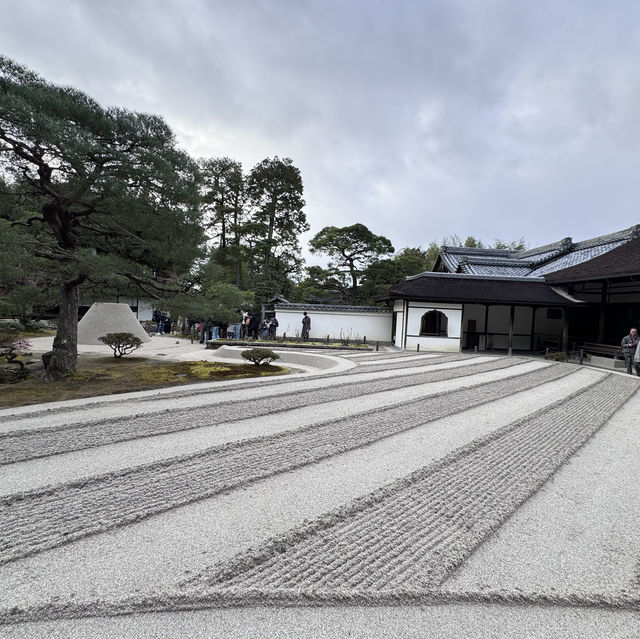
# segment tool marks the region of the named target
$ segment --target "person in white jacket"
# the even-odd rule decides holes
[[[635,371],[638,376],[640,376],[640,342],[639,342],[636,348],[635,354],[633,359]]]

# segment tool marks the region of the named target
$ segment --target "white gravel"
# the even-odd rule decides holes
[[[139,414],[153,413],[195,406],[213,405],[233,399],[250,401],[256,397],[258,389],[253,385],[246,388],[227,388],[215,383],[186,388],[178,395],[173,388],[171,397],[155,391],[87,399],[62,403],[58,406],[43,405],[0,410],[0,433],[21,430],[52,427],[75,423],[84,423],[88,420],[113,418]],[[382,379],[386,377],[411,376],[421,372],[442,370],[467,366],[471,363],[491,362],[496,357],[477,357],[477,358],[440,363],[395,370],[357,373],[345,376],[340,375],[315,379],[298,379],[270,385],[266,383],[259,388],[259,397],[266,397],[285,393],[294,394],[300,390],[338,386],[344,383]],[[521,364],[533,368],[549,365],[541,361],[532,361]],[[196,390],[211,390],[211,393],[190,394]],[[42,414],[43,408],[51,408],[51,412]],[[229,386],[235,382],[226,382]],[[473,379],[467,383],[474,384]]]
[[[386,393],[373,394],[358,398],[324,403],[266,416],[259,419],[248,419],[134,440],[120,442],[99,447],[6,465],[0,467],[0,496],[117,470],[194,452],[227,442],[274,433],[345,417],[367,410],[400,404],[406,401],[510,377],[516,372],[521,373],[538,369],[544,365],[539,362],[528,362],[514,367],[423,385],[411,386]],[[597,379],[600,373],[589,371],[590,379]]]
[[[126,526],[0,566],[0,610],[50,604],[109,601],[171,590],[186,578],[248,550],[430,464],[463,446],[605,377],[605,372],[580,368],[566,377],[421,426],[348,452]],[[554,593],[634,594],[638,592],[640,438],[637,428],[640,398],[640,392],[530,500],[524,503],[497,533],[484,543],[444,586],[453,593],[530,593],[553,597]],[[43,622],[0,627],[0,637],[131,638],[277,637],[301,639],[345,637],[510,638],[597,638],[628,639],[640,637],[640,612],[534,604],[500,605],[473,603],[473,596],[464,603],[424,606],[251,607]],[[526,364],[452,380],[295,409],[275,415],[232,422],[0,467],[0,493],[53,484],[201,450],[210,446],[345,417],[436,393],[500,379],[549,365],[541,360],[529,360]],[[105,398],[100,406],[73,409],[35,417],[22,410],[23,419],[0,413],[7,430],[122,415],[220,403],[230,397],[251,401],[256,390],[235,388],[227,393],[215,391],[196,396],[157,393],[148,401],[128,401],[127,397]],[[455,367],[496,358],[488,357],[430,365],[424,356],[386,356],[382,361],[415,359],[415,368],[335,376],[324,379],[296,379],[260,388],[260,396],[340,385],[344,383]]]
[[[20,626],[0,628],[0,636],[10,639],[112,639],[117,636],[138,639],[324,639],[332,638],[371,639],[637,639],[640,635],[640,613],[545,607],[530,607],[482,605],[435,605],[423,607],[269,608],[264,607],[134,615],[104,619],[96,618],[25,624]]]
[[[638,564],[640,553],[640,392],[634,396],[582,450],[578,452],[534,498],[522,506],[502,528],[477,550],[446,585],[449,590],[519,590],[530,593],[553,591],[616,594],[638,590]]]
[[[0,581],[3,585],[0,601],[2,608],[53,601],[57,596],[66,601],[113,599],[159,587],[172,585],[187,575],[186,571],[199,572],[203,566],[251,547],[308,519],[313,518],[429,463],[463,444],[564,396],[600,377],[600,373],[583,370],[538,388],[534,392],[521,393],[409,431],[370,446],[343,454],[322,462],[264,480],[247,488],[183,507],[128,527],[77,542],[0,568]]]

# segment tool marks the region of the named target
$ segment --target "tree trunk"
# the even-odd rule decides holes
[[[235,262],[236,284],[236,288],[241,288],[242,282],[242,272],[240,239],[239,218],[239,196],[237,192],[235,194],[233,214],[233,227],[234,239],[233,239],[235,250]]]
[[[278,197],[272,192],[272,199],[268,206],[270,210],[267,243],[267,251],[264,257],[264,277],[268,280],[270,276],[271,256],[272,258],[271,252],[274,234],[275,224],[275,219],[277,211]]]
[[[46,367],[47,376],[56,379],[72,375],[76,372],[78,330],[77,332],[79,297],[79,282],[75,280],[64,284],[61,288],[59,315],[57,331],[53,344],[53,351]]]
[[[349,267],[352,284],[349,294],[350,301],[353,305],[356,299],[357,281],[357,273],[354,264],[352,260],[348,260],[348,267]]]

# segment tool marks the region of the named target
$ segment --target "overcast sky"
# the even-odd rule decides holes
[[[526,0],[55,0],[0,0],[0,51],[54,82],[74,85],[103,103],[163,115],[183,145],[195,157],[229,156],[242,162],[246,172],[265,157],[290,157],[302,173],[311,236],[327,225],[343,226],[361,222],[391,239],[395,247],[424,246],[451,234],[475,236],[487,242],[524,238],[530,247],[571,236],[577,241],[639,224],[638,199],[640,156],[640,3],[627,0]]]

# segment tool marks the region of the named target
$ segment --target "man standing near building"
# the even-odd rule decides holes
[[[634,362],[634,356],[639,343],[637,328],[631,328],[629,334],[622,339],[621,344],[625,360],[628,375],[629,374],[633,374],[632,370],[632,366]],[[640,376],[640,363],[635,364],[636,373]]]
[[[303,311],[302,328],[302,340],[304,341],[308,340],[309,336],[310,328],[311,324],[311,320],[307,313]]]

